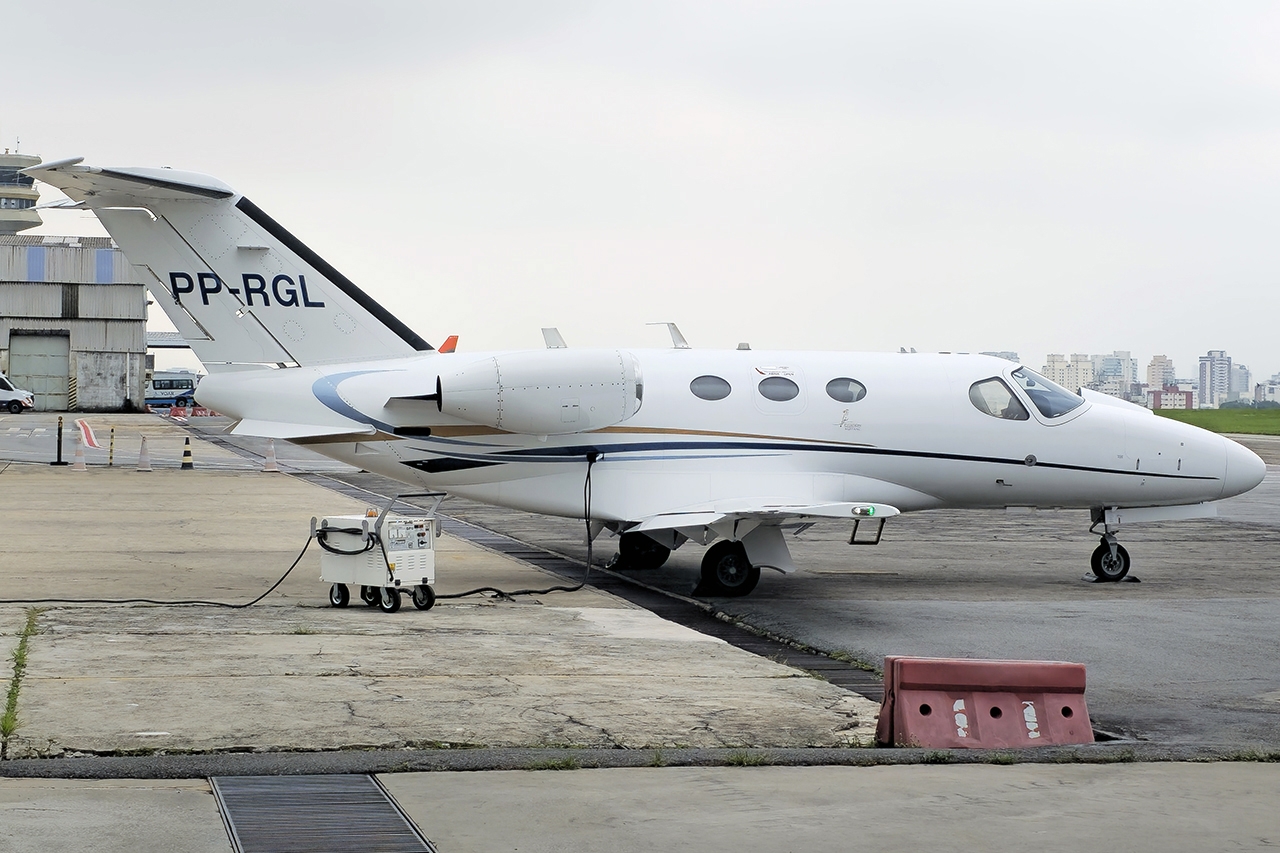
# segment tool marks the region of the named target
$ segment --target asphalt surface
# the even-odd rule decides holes
[[[1070,660],[1085,663],[1089,674],[1087,697],[1095,727],[1154,745],[1280,748],[1280,600],[1280,456],[1280,440],[1246,439],[1271,463],[1266,481],[1251,493],[1224,503],[1218,519],[1133,526],[1120,534],[1133,557],[1132,583],[1088,583],[1087,558],[1098,540],[1088,533],[1087,512],[1073,511],[1014,514],[988,511],[933,511],[893,519],[879,547],[848,547],[848,531],[836,524],[819,525],[789,540],[800,572],[788,577],[767,571],[749,598],[709,600],[725,615],[822,651],[847,653],[875,667],[888,655]],[[441,512],[578,559],[586,559],[581,522],[540,516],[450,498]],[[686,544],[662,569],[629,574],[644,584],[687,597],[696,584],[703,548]],[[282,464],[339,475],[345,470],[302,449],[281,445]],[[225,421],[210,419],[191,428],[253,454],[265,452],[265,441],[222,436]],[[614,548],[607,535],[596,540],[596,557],[606,559]]]
[[[879,547],[848,547],[848,531],[836,525],[818,525],[790,541],[800,572],[788,578],[769,571],[749,598],[711,600],[724,615],[819,650],[848,654],[878,668],[886,655],[1065,660],[1086,663],[1089,676],[1087,697],[1095,727],[1136,740],[1173,747],[1203,744],[1242,749],[1280,747],[1280,572],[1280,441],[1246,438],[1271,464],[1263,484],[1249,494],[1222,503],[1219,518],[1132,526],[1120,534],[1133,557],[1132,583],[1091,583],[1087,560],[1096,543],[1083,510],[1012,515],[996,511],[935,511],[896,518]],[[442,512],[579,559],[586,559],[581,522],[544,517],[451,498]],[[696,584],[703,548],[686,545],[660,570],[626,573],[634,579],[663,590],[688,596]],[[603,536],[594,546],[600,558],[610,555],[613,541]]]
[[[1095,546],[1086,513],[1051,513],[1023,516],[973,511],[924,513],[897,519],[879,547],[854,549],[847,545],[847,532],[828,525],[811,529],[791,543],[800,572],[788,577],[767,573],[751,597],[714,600],[724,613],[754,626],[828,652],[844,652],[877,667],[886,655],[1065,660],[1085,663],[1088,671],[1087,698],[1095,727],[1155,743],[1280,747],[1280,572],[1280,524],[1224,519],[1138,526],[1121,534],[1134,559],[1132,575],[1141,581],[1102,585],[1086,581],[1088,555]],[[444,511],[547,547],[582,556],[581,536],[573,524],[452,501]],[[703,548],[685,547],[660,570],[627,574],[648,584],[687,595],[695,584]],[[1264,514],[1280,489],[1280,470],[1273,466],[1258,492],[1235,500],[1241,514]]]

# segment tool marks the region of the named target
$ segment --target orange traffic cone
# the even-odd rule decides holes
[[[194,470],[192,451],[189,437],[187,437],[184,444],[184,448],[180,470]]]
[[[77,435],[76,442],[76,447],[73,464],[71,470],[78,471],[87,471],[86,467],[82,441]]]

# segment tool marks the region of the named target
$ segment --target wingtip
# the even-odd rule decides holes
[[[28,167],[21,171],[25,174],[29,174],[52,171],[61,168],[82,164],[84,157],[72,157],[53,161],[49,161]]]

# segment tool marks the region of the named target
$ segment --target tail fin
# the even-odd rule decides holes
[[[47,163],[27,170],[32,176],[54,186],[96,214],[197,356],[212,371],[220,364],[274,363],[284,365],[306,365],[400,357],[431,349],[430,345],[242,195],[210,176],[164,169],[89,167],[78,159]]]

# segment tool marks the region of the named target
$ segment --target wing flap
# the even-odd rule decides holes
[[[734,501],[730,504],[719,504],[706,507],[686,508],[676,512],[658,514],[642,520],[637,526],[628,529],[638,532],[721,525],[726,522],[751,521],[774,524],[796,521],[835,519],[889,518],[901,514],[898,509],[890,505],[871,502],[833,502],[809,504],[763,499],[756,501]]]

